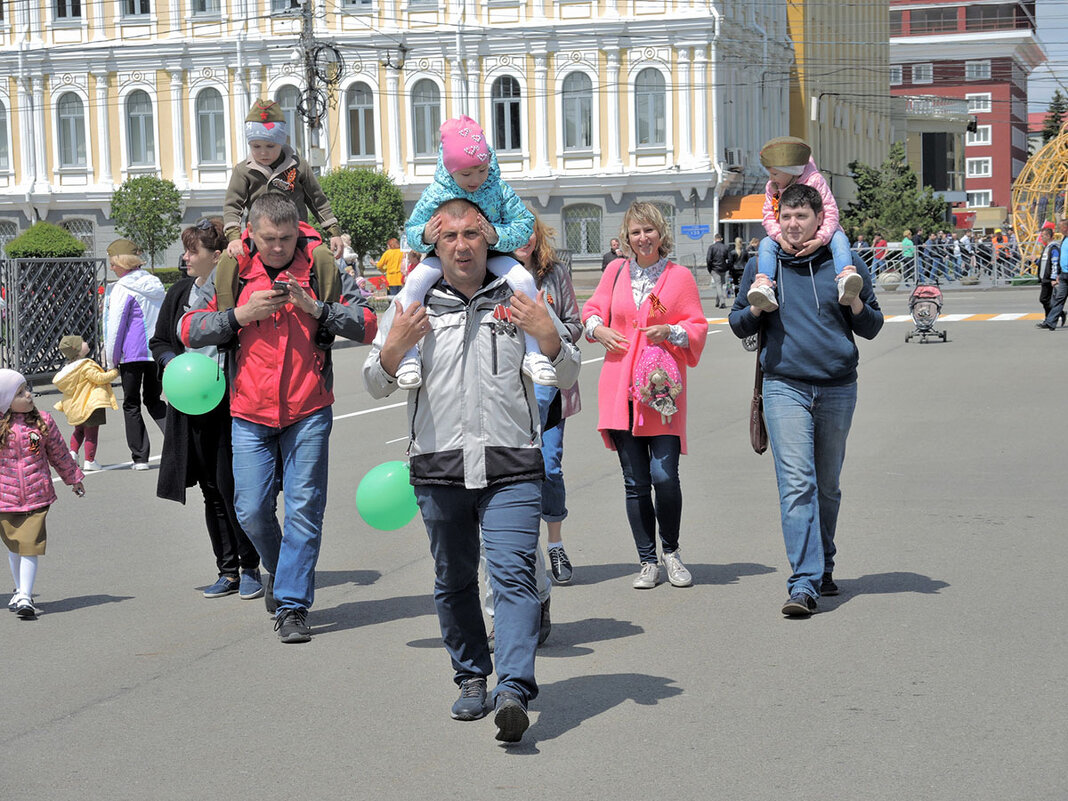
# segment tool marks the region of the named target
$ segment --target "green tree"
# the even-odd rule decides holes
[[[1064,122],[1068,111],[1068,99],[1057,88],[1052,96],[1044,122],[1042,134],[1043,144],[1059,135],[1061,126]]]
[[[162,253],[179,238],[181,218],[181,197],[173,182],[151,176],[142,176],[126,180],[113,194],[111,200],[111,215],[118,233],[136,243],[149,257],[150,266],[154,269],[156,255]]]
[[[892,145],[885,161],[877,168],[855,161],[849,164],[857,189],[857,198],[842,212],[840,222],[844,229],[864,232],[869,238],[879,232],[889,240],[899,239],[906,227],[914,231],[919,227],[928,230],[946,226],[949,204],[936,196],[930,186],[920,187],[917,176],[906,161],[904,143],[897,142]]]
[[[5,251],[9,258],[68,258],[82,256],[86,246],[66,230],[53,224],[42,221],[35,224],[17,237],[6,244]]]
[[[406,217],[401,193],[388,176],[381,172],[365,168],[339,168],[321,177],[320,182],[322,189],[329,199],[342,231],[350,235],[352,248],[356,253],[361,264],[364,255],[383,253],[389,238],[398,236]]]

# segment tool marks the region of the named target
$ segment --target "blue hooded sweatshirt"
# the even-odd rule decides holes
[[[821,248],[810,256],[800,259],[780,254],[775,292],[780,309],[755,316],[751,311],[746,297],[755,276],[757,259],[750,259],[742,276],[737,297],[729,315],[730,326],[739,339],[755,334],[763,323],[765,330],[761,362],[765,375],[796,380],[817,385],[845,385],[856,381],[859,355],[853,334],[872,340],[882,327],[884,319],[874,292],[867,267],[854,251],[852,262],[865,283],[859,296],[864,305],[860,313],[854,314],[849,307],[838,304],[834,264],[828,249]]]

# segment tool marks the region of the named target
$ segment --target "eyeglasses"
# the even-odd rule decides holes
[[[214,227],[214,223],[210,218],[202,217],[193,224],[195,229],[205,231],[212,230]]]

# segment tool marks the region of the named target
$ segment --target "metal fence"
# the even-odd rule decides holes
[[[0,316],[0,365],[21,372],[29,378],[50,375],[63,367],[65,360],[59,351],[60,338],[68,334],[80,335],[89,345],[91,356],[97,357],[101,349],[100,322],[103,297],[101,292],[106,274],[106,259],[0,259],[0,290],[4,303]]]
[[[903,252],[900,243],[892,243],[883,248],[854,248],[869,267],[875,277],[887,272],[896,271],[901,275],[902,282],[908,285],[937,282],[942,284],[957,281],[982,284],[987,286],[1008,285],[1033,279],[1036,267],[1030,259],[1022,258],[1018,249],[1006,247],[996,250],[988,244],[973,244],[969,247],[962,247],[957,243],[935,244],[929,247],[918,247],[907,257]]]

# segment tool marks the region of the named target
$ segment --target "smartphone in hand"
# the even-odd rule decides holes
[[[283,293],[288,294],[290,290],[290,287],[288,281],[279,280],[275,280],[272,284],[272,290]]]

